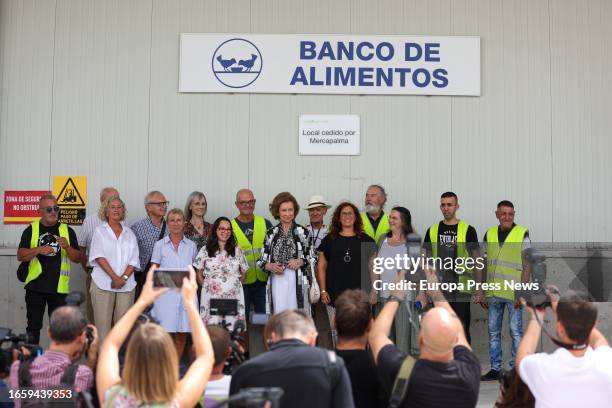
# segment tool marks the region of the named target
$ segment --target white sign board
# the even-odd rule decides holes
[[[360,155],[360,119],[358,115],[300,115],[299,120],[299,151],[300,155]]]
[[[353,94],[455,95],[480,96],[480,37],[450,36],[338,35],[215,34],[182,33],[180,39],[179,92]]]

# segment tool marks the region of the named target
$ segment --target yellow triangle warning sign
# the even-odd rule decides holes
[[[82,183],[75,183],[72,177],[67,177],[67,180],[63,184],[59,192],[56,196],[60,207],[86,207],[86,202],[83,196],[86,194],[84,190],[82,195],[78,184]]]

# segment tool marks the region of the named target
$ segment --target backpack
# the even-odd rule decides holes
[[[77,395],[74,385],[78,368],[78,364],[70,364],[64,371],[59,384],[44,388],[44,393],[41,388],[39,398],[25,399],[21,399],[21,408],[44,408],[46,407],[55,408],[74,407]],[[27,360],[20,363],[18,374],[19,389],[22,390],[25,388],[34,389],[31,379],[30,366],[33,360]],[[55,396],[51,398],[44,398],[50,394]]]

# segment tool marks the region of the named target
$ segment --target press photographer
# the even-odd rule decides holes
[[[516,362],[521,379],[528,385],[536,400],[536,407],[587,407],[591,408],[602,407],[609,407],[612,399],[612,350],[605,338],[596,327],[597,315],[597,307],[586,294],[569,291],[559,298],[558,291],[552,286],[547,290],[555,322],[557,337],[552,337],[543,326],[546,308],[528,306],[523,298],[531,317],[529,324],[517,351]],[[559,348],[552,353],[535,353],[542,330]]]
[[[427,295],[433,299],[435,307],[428,310],[422,317],[419,336],[420,356],[416,359],[402,352],[389,338],[394,316],[400,307],[405,308],[406,290],[394,290],[376,319],[369,335],[369,342],[383,386],[391,396],[389,406],[393,408],[422,407],[457,407],[474,408],[478,400],[480,365],[468,342],[461,322],[440,290],[428,290]],[[427,267],[424,271],[428,283],[434,284],[439,282],[435,272]],[[399,271],[396,277],[396,282],[405,278],[405,271]]]
[[[16,361],[11,365],[10,380],[10,386],[13,391],[25,388],[48,389],[62,385],[66,385],[66,389],[86,391],[90,390],[93,384],[95,367],[97,360],[98,338],[95,326],[89,325],[80,309],[72,306],[63,306],[56,309],[51,315],[49,323],[48,335],[50,340],[50,346],[43,354],[37,357],[23,361]],[[87,361],[87,365],[75,364],[83,355]],[[75,392],[72,397],[77,397]]]

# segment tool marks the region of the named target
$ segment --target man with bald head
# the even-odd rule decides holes
[[[263,217],[254,214],[256,200],[252,191],[245,188],[239,190],[236,194],[236,199],[235,204],[239,212],[238,216],[231,221],[233,232],[236,242],[244,252],[249,268],[245,276],[243,283],[243,288],[247,319],[251,308],[252,303],[257,314],[265,314],[266,290],[266,286],[268,277],[268,273],[257,267],[256,263],[260,258],[267,230],[272,227],[271,222]]]
[[[428,290],[427,294],[433,299],[435,307],[429,310],[422,319],[419,337],[420,357],[414,364],[406,392],[398,406],[402,408],[411,407],[475,407],[478,399],[480,379],[480,365],[467,340],[461,322],[440,291],[434,288],[438,280],[433,270],[425,270],[428,284],[433,290]],[[394,290],[375,322],[369,336],[370,345],[376,362],[378,372],[389,395],[401,367],[407,356],[392,343],[388,336],[396,313],[399,307],[405,307],[404,302],[406,291]],[[399,278],[403,279],[404,273],[398,272]]]

